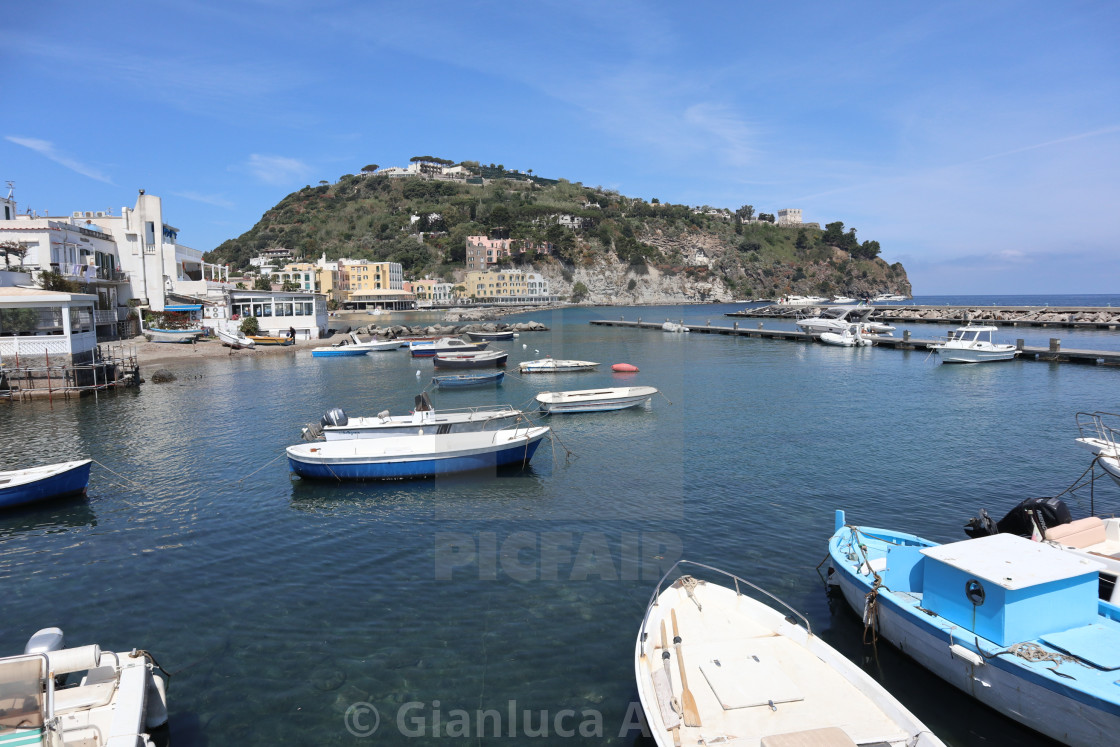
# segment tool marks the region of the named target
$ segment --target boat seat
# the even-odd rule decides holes
[[[64,713],[72,711],[84,710],[105,705],[111,701],[116,690],[116,680],[60,689],[55,691],[54,698],[55,713]]]
[[[1107,540],[1104,522],[1098,517],[1088,517],[1066,524],[1057,526],[1046,530],[1045,539],[1055,541],[1067,546],[1081,549],[1102,543]]]
[[[848,734],[838,727],[828,727],[766,736],[760,740],[760,747],[857,747],[856,742],[851,739]]]

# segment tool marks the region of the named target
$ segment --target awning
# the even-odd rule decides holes
[[[177,305],[165,305],[164,310],[167,311],[175,311],[179,312],[188,311],[198,311],[202,309],[202,304],[179,304]]]

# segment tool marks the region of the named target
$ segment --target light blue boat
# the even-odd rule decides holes
[[[936,675],[994,709],[1047,736],[1069,745],[1116,744],[1120,729],[1120,608],[1098,600],[1098,573],[1102,565],[1082,555],[1006,533],[941,545],[904,532],[846,524],[843,510],[836,512],[835,532],[829,541],[829,584],[838,588],[872,633],[890,642]]]
[[[501,385],[505,374],[502,370],[491,373],[485,373],[433,376],[432,380],[436,387],[441,389],[456,388],[464,388],[494,385]]]
[[[365,356],[369,350],[362,348],[358,348],[354,346],[344,346],[334,347],[326,347],[314,348],[311,352],[312,357],[348,357]]]
[[[419,478],[517,465],[527,465],[542,440],[549,432],[549,427],[528,427],[486,431],[363,438],[306,443],[288,447],[286,451],[291,471],[303,478],[338,480],[386,480]]]
[[[84,494],[88,486],[91,460],[86,459],[18,470],[0,472],[0,508],[15,506],[69,496]]]

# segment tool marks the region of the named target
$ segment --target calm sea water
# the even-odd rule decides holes
[[[888,648],[865,648],[860,623],[847,609],[830,610],[816,567],[824,557],[836,507],[855,522],[905,529],[943,542],[964,538],[960,526],[982,506],[997,516],[1026,496],[1055,495],[1088,467],[1087,454],[1075,444],[1074,412],[1120,409],[1117,369],[1016,361],[975,367],[942,367],[923,353],[618,329],[588,325],[595,318],[669,318],[728,325],[731,306],[578,309],[524,315],[552,327],[496,346],[511,351],[507,383],[499,389],[432,394],[437,408],[504,402],[525,406],[537,391],[641,383],[661,389],[649,410],[553,417],[557,441],[543,446],[524,473],[381,485],[310,483],[290,479],[282,456],[303,425],[338,405],[352,415],[407,411],[432,374],[432,365],[399,351],[361,358],[313,359],[307,353],[214,361],[181,371],[177,382],[66,404],[31,403],[0,408],[0,445],[10,468],[88,455],[96,460],[88,498],[0,517],[0,577],[6,594],[0,644],[14,654],[38,627],[61,625],[71,645],[150,649],[170,672],[171,742],[176,745],[415,744],[447,732],[454,710],[490,712],[513,737],[476,739],[476,743],[524,743],[523,710],[536,729],[545,710],[550,743],[644,743],[624,728],[635,696],[632,647],[646,602],[663,567],[682,556],[750,577],[804,612],[821,635],[882,680],[949,744],[1044,743],[1013,723],[971,702]],[[600,372],[517,378],[515,363],[547,354],[602,361]],[[1115,504],[1120,491],[1103,481],[1096,488],[1097,509]],[[374,718],[355,703],[376,707],[381,721],[373,737],[360,738]],[[600,737],[562,739],[560,731],[584,727]],[[615,361],[637,364],[636,376],[611,374]],[[1086,496],[1071,501],[1074,513],[1088,509]]]

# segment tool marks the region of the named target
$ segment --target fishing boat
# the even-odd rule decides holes
[[[512,340],[515,335],[514,330],[508,330],[504,331],[469,331],[464,334],[473,341],[503,341]]]
[[[493,430],[516,424],[524,416],[522,412],[507,404],[435,410],[427,393],[416,395],[414,411],[406,415],[392,415],[386,409],[374,417],[348,417],[342,408],[335,408],[324,414],[318,423],[305,426],[301,432],[305,440],[324,439],[328,441],[361,438],[380,438],[405,435],[428,435]]]
[[[589,371],[593,370],[600,364],[597,362],[547,358],[536,360],[519,362],[519,373],[547,373]]]
[[[468,342],[452,337],[446,337],[433,341],[411,341],[408,346],[413,357],[433,357],[439,354],[450,352],[479,351],[483,350],[488,346],[488,342]]]
[[[645,404],[651,401],[653,395],[659,393],[656,388],[649,386],[635,386],[600,389],[551,392],[541,392],[534,397],[540,406],[540,410],[546,414],[561,413],[612,411],[630,408]]]
[[[286,448],[290,471],[304,478],[338,480],[387,480],[420,478],[446,474],[528,464],[541,441],[549,432],[549,427],[520,427],[508,429],[425,435],[410,435],[371,439],[365,438],[299,444]]]
[[[16,470],[0,471],[0,508],[20,505],[69,496],[84,494],[88,486],[90,470],[92,460],[86,459]]]
[[[236,329],[230,330],[219,328],[215,330],[216,335],[223,345],[236,349],[253,349],[256,343],[239,330]]]
[[[433,376],[432,381],[435,386],[442,389],[465,388],[495,385],[501,386],[505,375],[504,371],[481,373]]]
[[[638,693],[652,737],[658,746],[732,744],[783,747],[878,745],[882,747],[938,747],[944,743],[873,678],[814,634],[806,616],[755,584],[712,566],[681,560],[660,580],[648,603],[635,643],[634,666]]]
[[[68,745],[123,747],[152,747],[152,731],[167,723],[166,682],[155,671],[158,667],[151,655],[144,651],[116,652],[102,651],[97,644],[64,649],[64,633],[58,628],[45,628],[35,633],[26,645],[23,654],[0,658],[0,681],[4,682],[0,702],[0,745],[42,745],[46,747],[64,747]]]
[[[473,368],[500,367],[506,365],[508,353],[504,351],[482,351],[454,352],[441,352],[433,356],[433,363],[435,368],[456,368],[460,369]]]
[[[937,352],[943,363],[973,363],[1008,360],[1013,359],[1019,352],[1015,345],[998,343],[993,342],[992,334],[997,331],[998,327],[983,325],[966,325],[955,330],[943,341],[929,344],[928,348]]]
[[[1101,411],[1091,413],[1079,411],[1075,416],[1080,435],[1076,442],[1094,453],[1096,463],[1120,485],[1120,415]]]
[[[835,346],[852,347],[864,347],[872,345],[873,341],[864,335],[858,323],[851,323],[840,332],[828,331],[819,334],[819,339],[822,343]]]
[[[248,335],[249,339],[253,341],[256,345],[269,346],[285,346],[294,344],[294,338],[282,336]]]
[[[1065,745],[1111,745],[1120,731],[1120,692],[1115,683],[1120,663],[1120,610],[1098,600],[1100,562],[1043,543],[1004,533],[940,545],[917,536],[894,530],[847,525],[843,511],[836,511],[835,531],[829,542],[829,580],[863,619],[871,637],[882,637],[935,674],[995,710]]]

